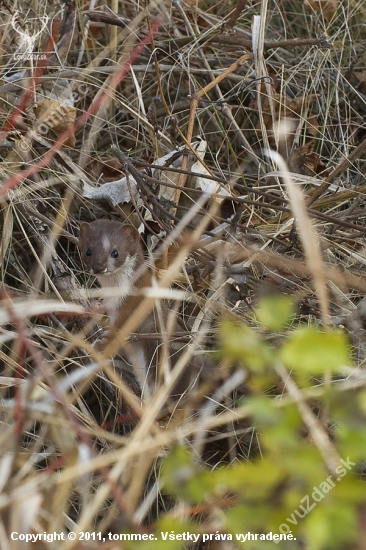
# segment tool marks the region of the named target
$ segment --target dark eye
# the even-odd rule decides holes
[[[92,250],[89,248],[87,249],[85,254],[87,255],[85,256],[91,256],[92,254]]]
[[[117,250],[113,250],[111,253],[111,257],[113,258],[117,258],[119,255],[118,251]]]

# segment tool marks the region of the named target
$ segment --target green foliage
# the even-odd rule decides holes
[[[177,495],[183,499],[194,502],[199,502],[205,499],[205,496],[214,492],[216,488],[216,484],[213,477],[207,470],[200,466],[193,460],[191,455],[185,447],[176,445],[163,463],[161,471],[161,478],[164,488],[169,492]]]
[[[336,371],[350,363],[350,357],[348,340],[344,332],[338,331],[333,331],[323,332],[313,327],[306,327],[293,331],[287,341],[283,346],[280,353],[280,357],[286,366],[311,374],[317,374],[332,371]]]
[[[266,345],[254,331],[245,325],[224,321],[221,326],[221,331],[222,345],[221,350],[223,356],[239,362],[255,371],[264,369],[271,361],[272,355],[270,348]]]
[[[290,330],[280,337],[269,332],[261,336],[251,328],[242,324],[225,321],[221,326],[222,354],[227,361],[245,366],[251,372],[247,383],[252,395],[242,399],[238,411],[249,410],[259,443],[259,451],[247,461],[235,462],[229,466],[216,467],[213,471],[196,461],[190,450],[182,446],[174,447],[162,463],[161,474],[163,490],[183,502],[208,507],[220,508],[220,532],[230,534],[238,547],[257,549],[260,542],[240,539],[248,533],[271,534],[292,533],[293,540],[279,542],[278,548],[317,550],[342,549],[357,538],[359,506],[366,500],[363,484],[358,477],[358,464],[365,459],[366,439],[366,394],[363,390],[355,397],[339,390],[339,384],[316,384],[316,398],[308,399],[308,405],[313,407],[314,422],[318,421],[322,430],[330,430],[330,439],[341,460],[333,475],[327,470],[322,452],[308,432],[308,427],[298,403],[286,395],[286,386],[278,377],[276,368],[281,360],[290,370],[305,400],[312,389],[312,375],[339,371],[343,367],[351,364],[348,340],[345,334],[337,330],[325,331],[315,327],[303,327]],[[272,331],[283,330],[293,315],[292,302],[286,297],[260,300],[255,318]],[[277,385],[277,390],[265,395],[258,379],[269,380]],[[278,545],[273,541],[266,541],[266,547],[274,549]],[[328,420],[324,422],[319,412],[325,409]],[[184,527],[179,523],[172,528],[177,532]],[[267,344],[269,340],[276,343],[271,347]]]
[[[287,325],[294,313],[295,305],[293,297],[289,296],[270,295],[260,299],[256,308],[256,316],[260,323],[261,323],[268,329],[275,332],[280,331]]]
[[[325,547],[331,549],[340,547],[347,542],[354,540],[357,531],[356,518],[353,507],[343,503],[338,500],[333,507],[326,504],[316,507],[306,518],[303,530],[308,543],[309,550],[321,550]]]

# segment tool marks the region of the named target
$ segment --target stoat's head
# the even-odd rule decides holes
[[[142,249],[139,234],[136,228],[130,225],[104,219],[100,219],[91,223],[82,223],[80,227],[79,246],[81,253],[83,262],[92,274],[100,280],[111,275],[118,273],[122,274],[124,270],[131,271],[131,265],[136,270],[144,261]]]

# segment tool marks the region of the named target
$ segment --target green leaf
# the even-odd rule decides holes
[[[193,459],[188,449],[182,446],[175,446],[162,464],[161,473],[162,486],[168,492],[181,498],[198,503],[205,501],[207,497],[217,492],[217,483],[216,476]]]
[[[242,504],[233,507],[226,512],[225,525],[228,531],[230,531],[235,536],[238,534],[245,533],[252,530],[262,532],[268,524],[271,517],[272,511],[270,506],[264,502],[256,506],[251,503],[246,505]],[[259,548],[259,544],[257,541],[257,548]],[[247,540],[245,544],[249,544]],[[242,547],[245,547],[244,542]]]
[[[258,500],[266,496],[272,491],[273,487],[279,483],[283,478],[285,474],[281,469],[279,465],[274,464],[269,458],[257,459],[254,463],[244,462],[239,462],[228,468],[223,468],[215,472],[216,482],[218,486],[220,485],[224,488],[230,489],[235,491],[247,498]]]
[[[254,419],[256,423],[271,425],[276,425],[278,422],[281,413],[272,398],[261,395],[257,396],[249,397],[245,399],[245,404],[250,406]]]
[[[307,515],[302,530],[308,541],[307,547],[311,550],[321,550],[325,548],[329,549],[343,547],[343,543],[349,542],[355,538],[357,533],[357,521],[355,511],[351,506],[345,505],[338,501],[335,506],[318,505]]]
[[[193,462],[192,457],[188,450],[183,446],[176,445],[163,462],[161,470],[161,480],[164,488],[169,492],[173,494],[180,494],[182,493],[181,489],[186,487],[186,485],[197,471],[197,465]]]
[[[295,302],[293,297],[286,295],[282,296],[278,295],[270,295],[272,296],[267,296],[260,299],[258,305],[255,310],[256,315],[258,320],[268,329],[275,332],[282,330],[290,320],[294,313],[295,307]]]
[[[267,365],[271,363],[273,359],[273,351],[263,343],[253,330],[243,324],[236,324],[225,320],[221,325],[221,336],[222,342],[221,347],[221,351],[225,358],[239,361],[253,370],[262,370]]]
[[[366,392],[364,389],[362,392],[361,391],[357,397],[357,401],[362,412],[366,414]]]
[[[312,374],[323,373],[329,371],[335,371],[346,365],[350,365],[350,357],[348,345],[348,339],[345,333],[339,331],[323,332],[313,327],[298,329],[292,332],[291,336],[283,346],[280,352],[280,358],[287,367],[296,369]]]
[[[337,438],[339,441],[338,445],[341,455],[349,457],[353,461],[364,460],[366,444],[366,432],[364,427],[359,427],[356,429],[350,426],[349,423],[341,422],[337,427]]]

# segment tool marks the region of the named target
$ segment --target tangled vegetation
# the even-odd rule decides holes
[[[365,314],[365,217],[366,7],[361,0],[285,0],[281,2],[173,0],[90,2],[25,2],[12,4],[1,2],[0,165],[1,228],[0,381],[0,538],[3,549],[200,549],[272,548],[322,550],[364,548],[365,528],[364,468],[366,439]],[[168,412],[169,374],[151,397],[141,401],[140,388],[124,358],[96,345],[108,325],[98,286],[83,265],[78,247],[79,223],[103,218],[124,221],[138,227],[155,283],[131,318],[131,331],[117,333],[115,351],[142,336],[133,331],[157,301],[165,299],[171,313],[169,324],[160,328],[161,347],[175,339],[185,347],[176,367],[183,370],[194,356],[208,361],[211,373]],[[175,323],[185,328],[176,335]]]

